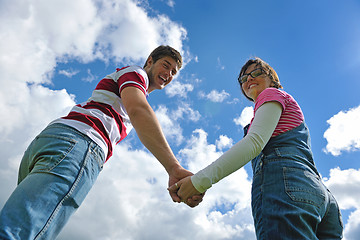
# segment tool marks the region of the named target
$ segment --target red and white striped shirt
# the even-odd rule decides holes
[[[106,156],[106,161],[112,156],[113,146],[117,144],[126,137],[133,127],[131,123],[128,115],[120,97],[121,91],[126,87],[130,86],[139,88],[146,96],[148,91],[149,81],[146,72],[141,68],[137,66],[130,66],[119,69],[102,79],[98,84],[93,92],[91,97],[84,103],[74,106],[68,115],[51,122],[54,123],[62,123],[74,128],[88,136],[102,148]]]
[[[285,92],[275,88],[267,88],[260,93],[256,100],[254,110],[254,114],[259,107],[263,104],[267,102],[274,101],[279,102],[282,106],[283,110],[278,123],[271,137],[274,137],[280,134],[290,130],[300,125],[304,121],[304,117],[300,107],[294,98],[289,94]]]

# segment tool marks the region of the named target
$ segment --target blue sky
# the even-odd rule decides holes
[[[316,165],[324,180],[339,202],[345,226],[344,237],[348,240],[360,235],[360,162],[360,126],[359,70],[360,66],[360,2],[353,0],[339,2],[334,0],[304,1],[245,1],[229,0],[219,1],[159,0],[137,1],[130,0],[28,1],[18,0],[0,3],[0,103],[1,120],[0,127],[1,158],[0,183],[0,208],[16,185],[18,164],[27,145],[50,121],[66,114],[74,104],[86,101],[99,80],[119,67],[130,64],[142,65],[151,50],[160,44],[169,44],[183,53],[185,64],[177,78],[164,90],[151,92],[149,100],[157,115],[171,147],[181,163],[194,173],[209,164],[243,137],[242,125],[250,120],[252,103],[243,97],[237,83],[237,76],[241,67],[250,57],[257,56],[268,62],[277,72],[284,89],[295,97],[303,111],[310,130]],[[194,209],[172,202],[166,191],[167,179],[166,172],[140,143],[134,130],[116,149],[114,156],[107,163],[97,182],[82,206],[62,232],[58,239],[147,239],[255,239],[250,206],[251,168],[249,164],[212,187],[207,193],[202,204]]]

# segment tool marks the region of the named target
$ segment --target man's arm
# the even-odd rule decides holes
[[[121,98],[125,108],[130,118],[131,123],[135,129],[140,140],[144,145],[158,160],[163,166],[169,175],[169,187],[184,177],[194,175],[182,167],[181,166],[174,155],[169,145],[166,140],[159,123],[153,110],[147,101],[143,92],[139,89],[135,87],[127,87],[121,91]],[[197,205],[201,202],[202,198],[197,197],[190,201],[189,206],[193,207]],[[176,193],[169,193],[175,202],[179,202],[181,201]]]
[[[130,118],[131,123],[135,129],[140,140],[144,145],[159,161],[164,167],[169,174],[172,169],[180,166],[165,138],[157,119],[155,114],[150,105],[149,105],[143,92],[138,89],[134,87],[126,87],[121,93],[121,97],[126,110]]]

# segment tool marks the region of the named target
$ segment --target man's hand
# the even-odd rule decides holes
[[[185,198],[180,198],[178,194],[178,187],[180,187],[180,185],[176,186],[175,184],[179,182],[182,179],[186,178],[186,177],[190,179],[190,178],[193,174],[189,171],[179,166],[178,168],[172,169],[174,170],[169,173],[169,193],[174,202],[178,202],[179,204],[182,200],[183,201],[190,207],[194,207],[198,205],[202,201],[204,194],[197,192],[197,194],[190,196],[185,200],[183,199]]]

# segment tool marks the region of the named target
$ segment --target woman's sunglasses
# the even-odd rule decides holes
[[[245,74],[238,78],[239,83],[242,84],[246,82],[248,78],[249,75],[254,78],[255,78],[263,74],[264,73],[263,69],[259,68],[257,69],[256,69],[247,74]]]

